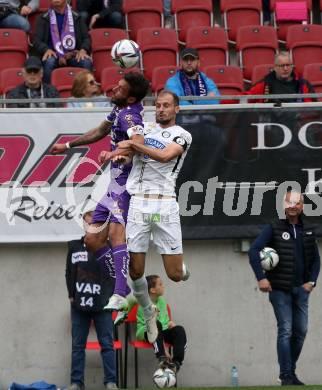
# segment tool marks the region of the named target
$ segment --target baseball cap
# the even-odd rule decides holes
[[[38,70],[42,69],[42,64],[41,60],[37,57],[33,56],[29,56],[31,57],[28,57],[24,64],[24,68],[27,70],[34,69],[38,69]]]
[[[190,56],[195,58],[199,58],[199,55],[197,50],[193,48],[186,48],[182,50],[180,54],[180,57],[183,58],[187,56]]]

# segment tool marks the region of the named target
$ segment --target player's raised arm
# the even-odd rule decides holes
[[[112,123],[105,120],[98,126],[90,130],[83,135],[80,136],[74,140],[70,142],[63,144],[58,143],[54,144],[50,151],[53,154],[59,154],[65,152],[66,150],[76,146],[84,145],[93,143],[103,138],[108,135],[111,129]]]

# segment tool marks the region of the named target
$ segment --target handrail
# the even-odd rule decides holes
[[[180,100],[185,101],[195,100],[201,102],[207,100],[237,100],[241,103],[246,103],[250,100],[275,100],[279,104],[281,99],[286,100],[292,100],[297,99],[297,103],[299,103],[301,99],[308,98],[317,99],[322,98],[322,93],[308,93],[306,94],[287,94],[257,95],[232,95],[210,96],[186,96],[180,97]],[[46,98],[24,99],[10,99],[6,98],[0,99],[0,105],[10,104],[16,104],[20,103],[23,104],[32,102],[35,103],[49,103],[88,102],[105,102],[106,100],[110,101],[110,97],[96,97],[94,98]],[[155,96],[149,96],[144,99],[144,103],[150,103],[155,101]]]

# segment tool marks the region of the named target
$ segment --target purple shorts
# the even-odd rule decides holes
[[[120,223],[125,226],[127,219],[130,197],[129,192],[125,191],[120,194],[113,193],[107,192],[97,205],[93,213],[92,218],[92,223],[99,223],[107,221],[116,223]]]

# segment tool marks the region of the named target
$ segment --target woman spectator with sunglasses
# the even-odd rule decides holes
[[[67,107],[81,108],[92,107],[107,107],[112,106],[106,97],[106,96],[102,94],[99,85],[96,81],[92,73],[88,70],[84,70],[76,75],[73,84],[71,92],[71,97],[76,98],[88,98],[88,101],[72,102],[68,102]],[[95,97],[100,97],[104,98],[104,101],[91,101],[91,99]]]

